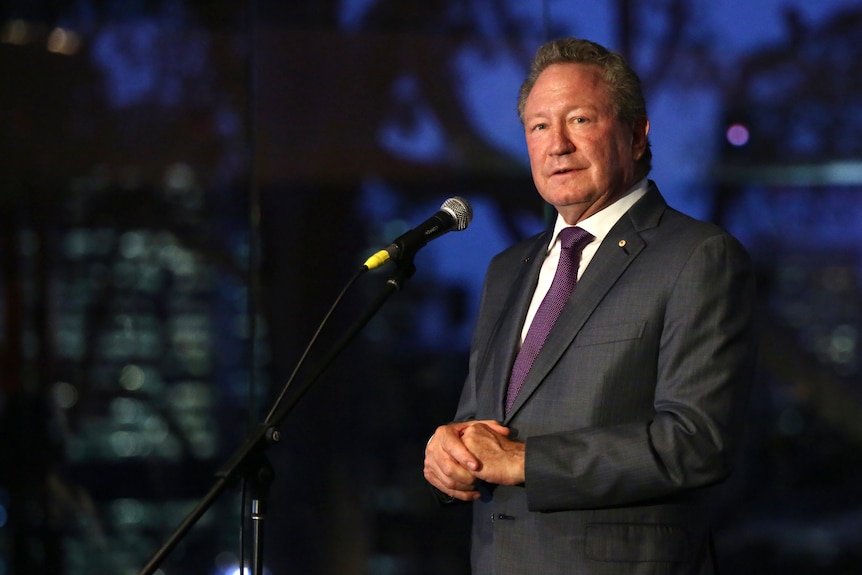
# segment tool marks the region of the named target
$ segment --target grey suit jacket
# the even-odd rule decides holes
[[[653,183],[648,191],[618,222],[598,249],[537,359],[509,416],[504,414],[505,391],[521,328],[549,239],[549,231],[521,242],[496,256],[489,265],[471,351],[469,371],[455,420],[492,419],[504,422],[516,438],[526,442],[526,483],[519,487],[483,485],[483,498],[474,504],[472,562],[474,575],[551,575],[714,574],[708,523],[702,509],[713,485],[724,480],[731,470],[731,456],[739,435],[743,409],[754,374],[754,278],[749,258],[741,244],[716,226],[695,220],[669,208]]]

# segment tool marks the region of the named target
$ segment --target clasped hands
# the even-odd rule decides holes
[[[464,501],[472,501],[480,497],[477,487],[477,480],[500,485],[517,485],[524,482],[525,443],[509,440],[509,429],[492,420],[482,420],[451,423],[438,427],[426,446],[424,465],[424,476],[429,483],[446,495]]]

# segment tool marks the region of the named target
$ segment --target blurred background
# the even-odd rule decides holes
[[[476,213],[469,229],[435,240],[416,256],[416,275],[382,309],[305,396],[301,391],[334,344],[383,291],[391,269],[362,275],[336,310],[286,395],[294,407],[279,427],[282,440],[266,451],[277,475],[270,491],[264,550],[268,574],[467,575],[467,509],[437,509],[430,499],[421,474],[423,446],[435,427],[454,415],[485,266],[494,253],[541,228],[548,216],[533,187],[514,101],[532,53],[544,40],[569,34],[593,39],[625,54],[643,78],[652,122],[653,177],[672,206],[730,228],[747,246],[758,264],[763,328],[761,373],[754,392],[746,448],[720,508],[718,543],[725,574],[862,574],[862,364],[860,294],[862,218],[862,7],[857,0],[612,0],[593,2],[566,0],[3,0],[0,11],[0,575],[136,574],[213,484],[216,473],[270,408],[330,306],[367,257],[430,215],[451,195],[468,197]],[[239,544],[245,515],[239,484],[227,489],[160,567],[164,575],[233,575],[250,544]]]

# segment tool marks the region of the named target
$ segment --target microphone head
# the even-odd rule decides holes
[[[454,231],[459,231],[464,230],[468,226],[472,219],[473,215],[472,207],[466,199],[457,196],[448,199],[442,204],[440,209],[451,215],[455,221]]]

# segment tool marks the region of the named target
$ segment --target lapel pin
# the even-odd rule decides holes
[[[619,239],[618,245],[621,249],[622,248],[626,246],[626,240],[622,239],[620,241]]]

